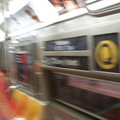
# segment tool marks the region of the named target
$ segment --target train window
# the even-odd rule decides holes
[[[35,31],[33,35],[33,33],[31,33],[24,35],[18,36],[14,38],[13,37],[11,42],[10,40],[9,49],[9,77],[11,81],[12,82],[16,82],[16,84],[20,84],[22,86],[19,88],[30,94],[33,94],[33,92],[40,92],[35,89],[35,85],[36,83],[38,87],[39,86],[37,82],[35,81],[40,82],[36,80],[36,76],[35,72],[40,73],[39,59],[39,54],[35,51],[38,51],[38,48],[36,36]]]
[[[120,113],[120,85],[103,82],[101,81],[88,78],[71,76],[59,74],[60,73],[54,73],[53,75],[53,79],[51,79],[51,81],[53,85],[54,98],[58,101],[71,106],[81,111],[86,110],[90,112],[91,113],[89,114],[94,113],[94,115],[98,115],[111,120],[119,120],[120,116],[119,111]],[[87,111],[83,111],[85,112]]]
[[[15,80],[18,79],[18,81],[19,81],[26,84],[31,84],[31,80],[33,77],[32,73],[33,69],[34,65],[33,67],[34,57],[32,49],[33,46],[31,45],[27,45],[25,46],[19,46],[9,47],[9,54],[10,62],[9,60],[10,67],[9,65],[10,72],[9,74],[11,79]]]
[[[24,83],[29,84],[31,83],[30,78],[32,71],[31,73],[31,69],[33,66],[33,57],[32,52],[31,54],[28,50],[24,51],[25,48],[26,50],[26,46],[21,46],[23,47],[17,47],[16,50],[17,52],[17,49],[21,49],[21,51],[15,53],[17,65],[18,71],[18,77],[19,81]]]
[[[99,70],[100,71],[115,72],[119,72],[119,68],[118,53],[118,40],[117,33],[114,33],[110,34],[98,35],[94,36],[94,51],[95,65],[95,69]]]

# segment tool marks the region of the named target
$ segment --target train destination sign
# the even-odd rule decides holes
[[[47,65],[57,67],[70,68],[75,69],[88,70],[88,58],[86,57],[76,57],[70,56],[64,57],[66,56],[62,56],[58,57],[46,57],[46,61]]]
[[[54,40],[45,42],[45,45],[46,51],[68,51],[83,50],[87,50],[88,49],[87,42],[87,37],[86,36],[82,36],[82,37],[68,38],[60,40]]]
[[[117,37],[116,35],[118,34],[108,34],[106,35],[100,35],[95,37],[95,44],[94,55],[98,71],[99,70],[100,70],[112,72],[118,72],[118,48],[117,41]]]

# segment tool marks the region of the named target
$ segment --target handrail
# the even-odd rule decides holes
[[[120,3],[118,4],[116,4],[112,6],[112,5],[108,7],[98,10],[92,11],[94,10],[90,10],[84,0],[82,0],[84,6],[87,10],[89,15],[97,16],[101,15],[110,14],[114,12],[120,11]]]

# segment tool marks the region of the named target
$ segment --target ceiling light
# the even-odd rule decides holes
[[[5,34],[1,29],[0,31],[0,42],[4,41],[5,39]]]

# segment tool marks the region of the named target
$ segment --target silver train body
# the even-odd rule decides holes
[[[113,93],[112,95],[104,90],[110,90],[107,86],[115,86],[119,88],[120,84],[120,53],[119,55],[120,47],[120,13],[110,14],[112,15],[97,16],[93,16],[86,13],[82,15],[69,19],[62,21],[60,21],[42,28],[38,28],[38,29],[31,32],[15,36],[12,36],[12,39],[23,38],[21,37],[27,35],[26,39],[34,32],[38,33],[32,38],[32,43],[28,42],[16,44],[12,44],[8,42],[8,48],[13,47],[17,48],[21,46],[27,46],[31,45],[35,42],[35,47],[31,47],[31,50],[34,51],[35,56],[35,60],[39,60],[42,71],[42,73],[38,74],[35,71],[30,85],[25,85],[19,81],[18,77],[15,78],[18,80],[11,80],[12,84],[21,85],[20,89],[37,98],[44,101],[49,101],[48,108],[48,112],[49,120],[108,120],[111,118],[111,120],[120,120],[114,116],[120,117],[117,113],[120,113],[120,108],[119,106],[120,98],[119,94]],[[106,51],[110,49],[112,53],[106,52],[107,53],[112,54],[114,50],[113,49],[117,50],[115,54],[117,54],[117,58],[115,59],[115,63],[108,63],[114,66],[110,69],[106,67],[107,63],[104,63],[103,57],[99,62],[95,57],[95,55],[99,57],[99,51],[103,49],[102,47],[97,50],[96,47],[99,42],[103,43],[100,40],[107,42],[104,44],[109,46]],[[57,82],[54,82],[53,79],[57,79],[57,75],[59,79],[65,78],[68,81],[74,79],[77,81],[85,79],[85,81],[92,81],[88,84],[92,87],[97,85],[99,81],[101,84],[105,83],[106,87],[104,87],[102,92],[98,92],[97,88],[93,89],[81,87],[81,91],[76,90],[80,87],[72,86],[72,82],[65,82],[57,84]],[[87,43],[87,48],[82,50],[76,50],[72,49],[70,45],[63,47],[66,41],[68,42],[70,38],[71,39],[77,38],[85,36],[86,45]],[[85,57],[88,61],[79,64],[88,64],[86,69],[77,68],[73,65],[77,65],[76,61],[80,58]],[[47,50],[46,45],[48,43],[52,41],[53,42],[59,41],[57,48],[54,42],[53,47],[56,47],[54,50]],[[11,68],[11,64],[10,59],[12,59],[12,63],[16,59],[11,57],[9,49],[7,65],[8,64],[10,70]],[[80,106],[80,105],[76,103],[80,100],[75,97],[81,95],[84,99]],[[60,64],[65,59],[69,60],[67,64],[60,66]],[[94,108],[94,111],[91,107],[92,106],[102,106],[101,109]],[[114,60],[114,55],[107,55],[112,57],[107,62]],[[53,60],[58,60],[60,63],[49,63]],[[109,44],[108,40],[112,41],[117,45]],[[69,89],[71,96],[67,95],[69,93],[65,92]],[[58,85],[61,84],[63,91],[58,89],[61,87]],[[116,113],[113,113],[112,109],[116,109]],[[69,84],[69,88],[67,89],[63,86],[68,86]],[[84,103],[90,107],[82,105]],[[11,74],[9,71],[9,75],[11,78]],[[89,101],[96,101],[94,102],[87,102]],[[109,115],[114,114],[112,117]],[[62,97],[66,95],[66,98]],[[109,96],[110,98],[105,97]],[[67,78],[70,76],[71,78]],[[98,41],[98,43],[95,42]],[[104,106],[101,105],[104,104]],[[117,105],[117,107],[114,106]]]

